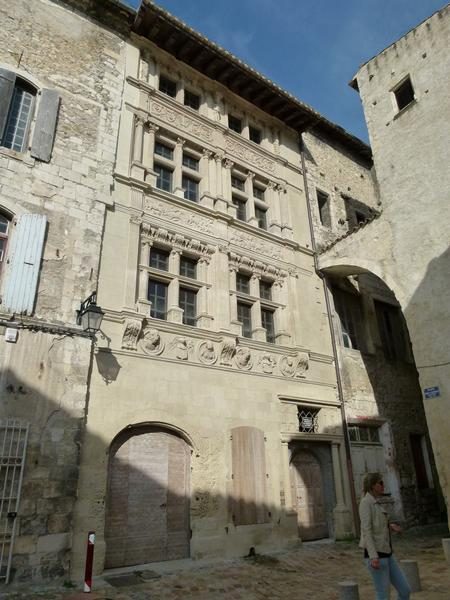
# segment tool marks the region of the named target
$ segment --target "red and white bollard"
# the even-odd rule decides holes
[[[95,531],[90,531],[88,534],[86,556],[85,570],[84,585],[84,592],[87,593],[91,592],[92,586],[93,559],[94,553],[95,535]]]

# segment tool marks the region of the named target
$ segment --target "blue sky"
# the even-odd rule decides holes
[[[367,142],[367,133],[359,97],[347,84],[362,64],[447,3],[443,0],[157,0],[158,4],[209,38],[233,53],[303,101],[309,104],[325,116]],[[139,0],[121,0],[132,6],[139,4]]]

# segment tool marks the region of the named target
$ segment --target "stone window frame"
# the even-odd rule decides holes
[[[233,253],[228,253],[229,271],[230,317],[232,331],[239,336],[267,343],[284,344],[288,342],[290,336],[286,333],[287,329],[285,321],[286,316],[287,296],[286,287],[284,280],[289,274],[273,266]],[[251,336],[243,335],[242,323],[238,319],[238,304],[244,304],[251,307]],[[274,327],[274,341],[267,341],[267,330],[262,326],[262,310],[268,310],[273,313]],[[249,277],[249,293],[242,292],[237,289],[237,276],[238,272]],[[261,297],[260,290],[260,280],[271,283],[271,299]]]
[[[179,304],[179,289],[183,288],[195,291],[197,308],[196,322],[195,327],[210,328],[213,318],[209,312],[207,291],[211,289],[209,267],[215,248],[207,244],[194,239],[144,223],[141,226],[139,268],[139,284],[138,303],[141,311],[150,317],[151,305],[147,293],[149,280],[159,281],[168,285],[166,321],[183,325],[183,310]],[[152,246],[169,252],[169,262],[167,271],[150,267],[150,255]],[[196,261],[196,277],[186,277],[180,273],[181,255]]]
[[[408,108],[416,102],[417,100],[415,92],[415,88],[412,81],[411,75],[408,73],[397,83],[390,89],[393,101],[393,105],[396,112],[396,116],[400,115]],[[412,92],[412,95],[408,101],[404,104],[399,102],[402,94],[406,87],[409,87],[408,92]]]
[[[316,188],[317,209],[319,217],[319,222],[321,226],[327,229],[332,229],[331,201],[331,197],[330,193],[320,188]],[[325,206],[327,210],[327,214],[323,215],[323,209]]]
[[[246,223],[264,231],[270,231],[273,233],[279,233],[280,224],[276,217],[276,213],[275,209],[276,199],[272,196],[272,202],[268,202],[267,197],[270,190],[275,190],[277,184],[265,180],[251,171],[237,165],[231,161],[226,162],[225,166],[229,172],[229,185],[231,197],[231,208],[233,218]],[[265,211],[265,227],[261,227],[256,212],[256,208]],[[246,219],[239,218],[239,208],[236,203],[245,203],[245,213]],[[264,199],[257,198],[254,193],[255,188],[263,192]],[[233,179],[241,181],[243,185],[242,188],[233,185]],[[271,225],[276,225],[276,231],[270,229]]]

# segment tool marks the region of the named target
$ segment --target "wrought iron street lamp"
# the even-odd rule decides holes
[[[94,291],[88,298],[81,303],[80,308],[77,312],[77,324],[81,325],[82,329],[88,333],[95,334],[100,330],[102,320],[105,313],[96,303],[97,294]]]

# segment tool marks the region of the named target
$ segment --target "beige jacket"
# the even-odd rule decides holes
[[[378,558],[378,552],[389,553],[392,551],[390,541],[389,525],[387,512],[376,500],[370,493],[366,493],[360,502],[359,511],[361,526],[361,537],[359,546],[367,550],[370,559]]]

